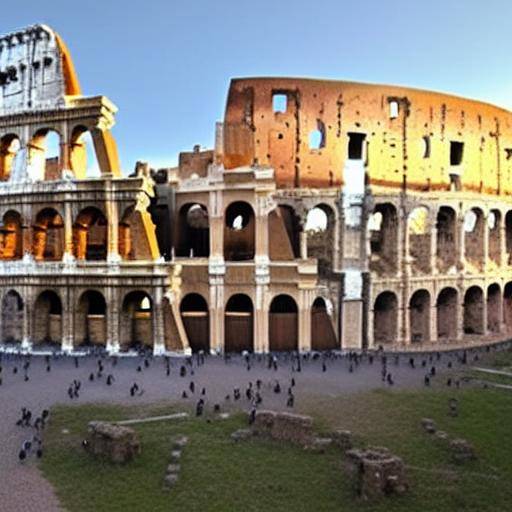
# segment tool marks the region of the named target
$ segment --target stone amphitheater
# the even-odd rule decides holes
[[[106,96],[83,96],[71,56],[61,38],[48,26],[36,25],[0,37],[0,330],[3,347],[25,350],[52,348],[69,352],[98,346],[115,353],[148,347],[155,354],[171,353],[359,349],[423,350],[483,344],[507,338],[512,330],[512,113],[493,105],[444,94],[394,86],[293,78],[247,78],[231,80],[223,121],[216,124],[214,149],[181,152],[178,167],[152,169],[148,163],[138,162],[133,173],[122,172],[112,129],[117,108]]]

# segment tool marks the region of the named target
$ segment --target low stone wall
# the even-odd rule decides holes
[[[129,461],[141,453],[141,445],[137,433],[131,428],[106,422],[95,421],[88,424],[88,437],[84,445],[87,451],[95,456],[104,457],[115,463],[124,463]]]
[[[279,441],[286,441],[296,443],[304,446],[311,445],[314,439],[313,428],[313,422],[312,417],[284,412],[277,412],[266,410],[261,410],[256,413],[255,420],[252,426],[254,435],[263,435]]]

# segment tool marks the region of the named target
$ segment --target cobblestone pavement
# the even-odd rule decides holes
[[[22,442],[31,434],[30,430],[15,425],[23,407],[28,407],[37,417],[45,407],[50,409],[55,404],[111,403],[148,404],[162,401],[195,404],[202,388],[206,387],[206,408],[212,408],[214,403],[225,404],[225,396],[239,386],[243,398],[236,405],[249,410],[249,403],[245,398],[245,391],[250,381],[263,380],[263,408],[286,409],[287,389],[293,376],[296,382],[295,393],[296,405],[300,408],[301,397],[318,395],[331,396],[389,386],[382,379],[382,365],[378,356],[372,365],[367,357],[351,371],[348,357],[328,357],[325,362],[327,371],[323,371],[322,358],[303,360],[300,373],[293,369],[290,356],[279,356],[277,370],[268,368],[268,358],[253,356],[250,371],[241,356],[226,361],[220,357],[207,356],[205,364],[198,366],[194,357],[192,376],[188,365],[187,377],[179,377],[179,369],[185,360],[172,357],[170,376],[166,375],[165,358],[148,358],[149,367],[145,367],[143,357],[119,357],[115,366],[112,359],[105,358],[103,377],[90,382],[89,374],[97,371],[98,356],[79,357],[79,368],[75,368],[75,357],[51,357],[49,372],[45,356],[32,356],[28,371],[29,381],[24,381],[23,357],[3,354],[0,393],[0,511],[49,512],[60,509],[51,485],[42,477],[32,454],[23,464],[17,461]],[[424,375],[434,364],[438,370],[447,371],[448,361],[452,361],[454,370],[459,366],[461,354],[446,354],[438,361],[435,354],[429,362],[427,356],[415,355],[416,369],[408,366],[409,355],[401,355],[397,365],[394,354],[387,357],[387,369],[393,376],[396,388],[424,386]],[[79,399],[70,400],[66,391],[74,378],[82,382]],[[145,391],[141,396],[131,397],[129,390],[134,381]],[[272,387],[278,379],[282,387],[281,395],[273,393]],[[111,387],[106,384],[107,374],[112,374],[115,379]],[[188,389],[191,380],[195,381],[195,394],[191,394]],[[189,394],[188,400],[181,397],[184,390]],[[427,360],[426,367],[421,366],[422,358]]]

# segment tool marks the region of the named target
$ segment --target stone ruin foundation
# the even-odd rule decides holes
[[[88,437],[84,445],[87,451],[95,456],[102,457],[107,459],[114,463],[125,463],[132,460],[141,453],[141,446],[139,438],[136,432],[131,428],[106,422],[95,421],[88,424]]]
[[[402,459],[390,453],[388,449],[378,447],[365,450],[355,449],[347,451],[346,455],[349,461],[349,470],[356,476],[356,487],[358,495],[365,500],[372,501],[377,500],[390,495],[403,495],[408,489],[408,484],[406,480],[405,469]]]
[[[314,442],[313,425],[313,419],[309,416],[301,415],[283,412],[277,412],[266,410],[261,410],[256,413],[254,424],[252,426],[253,434],[266,436],[276,440],[291,442],[305,446],[309,446]]]

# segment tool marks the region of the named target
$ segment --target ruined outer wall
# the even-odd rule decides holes
[[[272,166],[275,170],[278,187],[317,187],[338,186],[344,183],[343,168],[348,155],[348,131],[366,134],[366,170],[368,184],[416,190],[448,190],[450,186],[450,141],[464,142],[464,155],[461,170],[462,190],[494,194],[512,192],[512,157],[507,155],[512,145],[512,113],[489,104],[448,95],[408,88],[337,81],[276,78],[234,79],[231,83],[225,114],[224,133],[224,163],[226,170],[254,163]],[[319,127],[319,120],[325,129],[324,147],[312,150],[309,146],[309,133]],[[273,112],[272,98],[275,93],[287,95],[287,112]],[[398,116],[392,119],[390,115],[390,101],[398,102]],[[424,158],[423,137],[429,137],[430,157]]]

